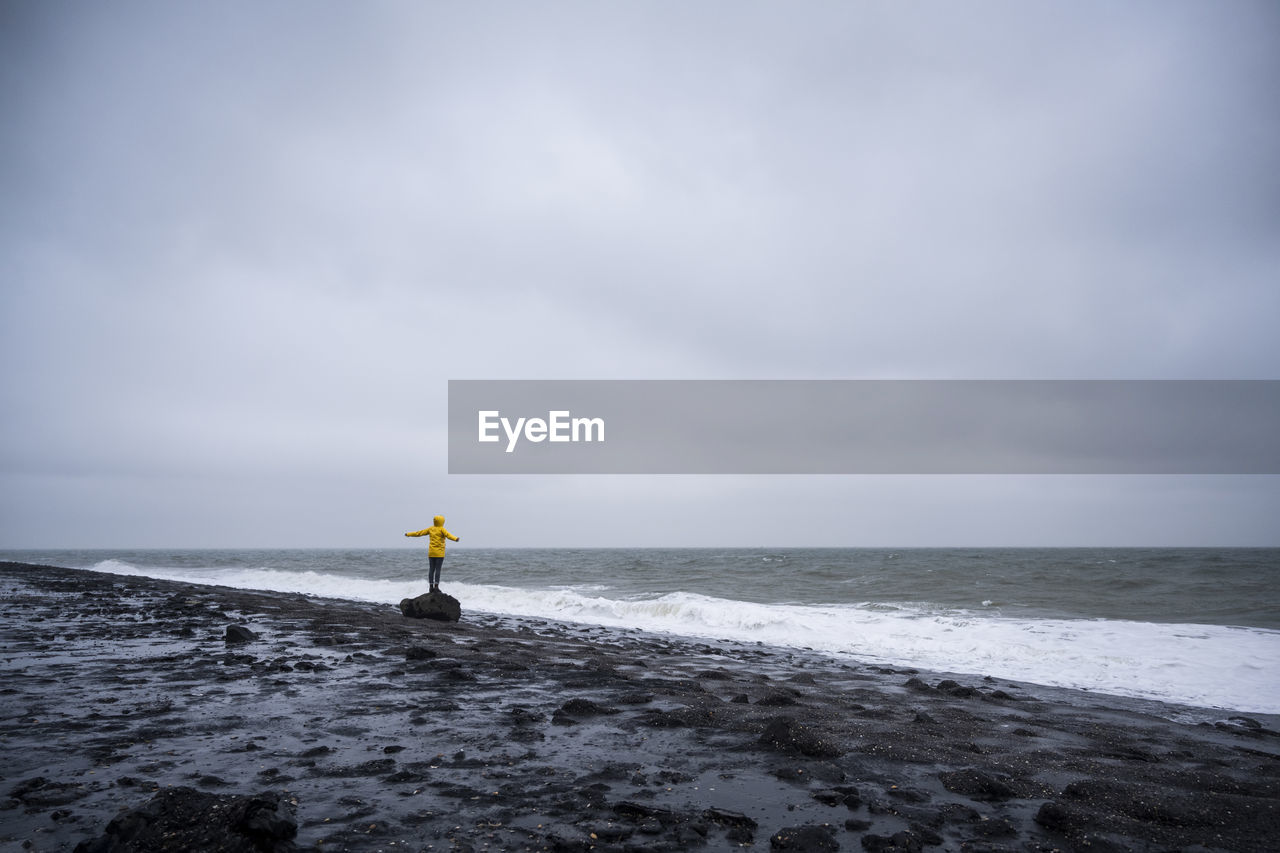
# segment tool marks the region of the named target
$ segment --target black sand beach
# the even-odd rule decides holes
[[[562,623],[470,613],[454,624],[406,618],[394,607],[3,563],[0,635],[0,850],[447,850],[662,851],[742,849],[907,851],[1191,850],[1272,851],[1280,848],[1280,740],[1276,718],[1202,712],[1199,722],[1173,722],[1179,709],[1050,688],[838,662],[805,652],[677,639]],[[248,627],[253,638],[229,642],[229,626]]]

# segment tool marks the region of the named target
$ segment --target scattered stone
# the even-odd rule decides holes
[[[889,798],[903,802],[912,803],[923,803],[928,802],[932,799],[928,793],[919,789],[907,787],[892,786],[884,792]]]
[[[756,705],[767,707],[779,707],[792,705],[796,704],[796,697],[794,693],[786,690],[773,690],[757,700]]]
[[[924,846],[924,841],[917,833],[905,830],[895,833],[891,836],[867,835],[861,839],[861,846],[869,853],[922,853]]]
[[[669,810],[632,801],[620,801],[613,806],[613,812],[621,817],[639,821],[656,820],[662,823],[673,823],[677,821],[676,815]]]
[[[576,716],[592,716],[616,714],[620,712],[616,709],[604,706],[590,700],[581,698],[575,698],[567,701],[556,712]]]
[[[951,679],[946,679],[938,683],[936,690],[957,698],[969,698],[979,695],[979,690],[970,686],[963,686]]]
[[[158,790],[159,786],[156,782],[148,780],[141,780],[131,776],[126,775],[121,777],[116,780],[116,785],[120,787],[147,787]]]
[[[84,786],[71,783],[53,782],[42,776],[29,779],[16,785],[8,792],[8,796],[30,807],[42,807],[66,805],[82,798],[88,793]]]
[[[1064,834],[1069,834],[1084,825],[1085,819],[1079,812],[1068,805],[1057,801],[1051,801],[1043,804],[1038,811],[1034,819],[1036,823],[1047,829]]]
[[[184,787],[164,788],[143,806],[123,812],[109,822],[103,835],[76,845],[75,853],[160,853],[177,850],[217,851],[221,853],[285,853],[296,850],[293,840],[298,832],[293,801],[278,793],[268,792],[250,796],[215,795]]]
[[[299,671],[316,672],[322,672],[329,671],[331,668],[324,664],[319,662],[307,660],[300,660],[293,664],[295,670]]]
[[[851,810],[859,808],[862,803],[861,797],[857,789],[849,787],[837,787],[839,788],[822,789],[811,792],[811,797],[815,800],[826,805],[833,806],[844,805]]]
[[[1012,838],[1018,836],[1017,828],[1005,817],[989,818],[983,817],[973,822],[970,829],[979,837],[987,839]]]
[[[543,714],[531,710],[526,707],[520,706],[514,706],[509,712],[509,714],[512,724],[519,726],[529,725],[541,721],[545,718]]]
[[[840,748],[808,726],[790,717],[783,716],[770,719],[758,741],[760,745],[780,752],[822,758],[834,758],[844,754]]]
[[[944,787],[949,791],[967,796],[974,800],[987,801],[1003,801],[1017,796],[1015,789],[1006,782],[975,769],[962,769],[964,770],[941,772],[939,776]]]
[[[474,682],[478,680],[477,676],[469,670],[458,667],[446,669],[442,676],[443,680],[458,682]]]
[[[837,851],[841,848],[835,837],[835,828],[828,824],[784,828],[770,838],[770,845],[773,850],[786,851]]]
[[[702,816],[707,820],[722,826],[743,828],[754,832],[758,827],[758,823],[753,819],[741,813],[717,808],[708,808],[702,812]]]
[[[1170,827],[1211,827],[1219,825],[1222,819],[1220,809],[1203,797],[1187,796],[1153,791],[1140,784],[1128,784],[1109,780],[1088,779],[1070,783],[1062,792],[1064,798],[1091,806],[1105,814],[1120,814],[1136,821]],[[1247,808],[1244,802],[1240,802],[1238,807]]]

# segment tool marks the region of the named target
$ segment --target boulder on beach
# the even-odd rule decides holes
[[[402,600],[399,606],[402,613],[405,617],[431,619],[439,621],[456,622],[460,620],[461,612],[460,603],[456,598],[441,592],[435,591],[420,595],[415,598],[407,598]]]
[[[240,625],[227,625],[225,632],[225,642],[228,644],[237,644],[251,642],[257,638],[257,634],[247,627]]]

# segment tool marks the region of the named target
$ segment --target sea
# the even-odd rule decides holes
[[[979,675],[1202,708],[1280,715],[1280,548],[875,548],[483,549],[453,546],[443,566],[442,589],[461,600],[465,610],[805,650],[865,664]],[[426,547],[388,549],[8,551],[0,558],[111,573],[394,605],[427,590]]]

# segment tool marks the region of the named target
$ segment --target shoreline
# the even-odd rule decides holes
[[[1280,833],[1280,722],[1274,716],[1163,706],[1175,717],[1202,710],[1206,720],[1190,724],[1153,713],[1163,703],[972,676],[957,676],[838,660],[810,652],[466,611],[458,624],[406,619],[392,606],[0,562],[4,620],[0,635],[0,738],[5,762],[0,800],[0,849],[71,850],[102,835],[112,817],[179,786],[219,797],[273,792],[293,804],[297,848],[312,850],[623,850],[748,849],[944,850],[1271,849]],[[239,645],[225,642],[227,626],[246,625],[257,637]]]
[[[1280,716],[1280,686],[1273,664],[1280,659],[1280,625],[1265,586],[1280,549],[1253,556],[1194,557],[1173,549],[1129,559],[1112,550],[1071,558],[1061,549],[1034,549],[1034,560],[986,551],[911,560],[900,554],[861,559],[845,548],[829,560],[808,549],[795,549],[801,560],[788,564],[786,586],[768,582],[781,556],[750,548],[703,558],[690,549],[657,549],[646,555],[631,549],[608,549],[606,558],[581,550],[559,555],[472,549],[461,553],[448,576],[448,586],[474,612],[589,623],[661,634],[805,649],[856,663],[977,675],[1185,706]],[[191,582],[393,604],[420,591],[424,565],[412,548],[398,551],[268,550],[89,551],[7,556],[0,559]],[[1197,573],[1228,579],[1208,595]]]

